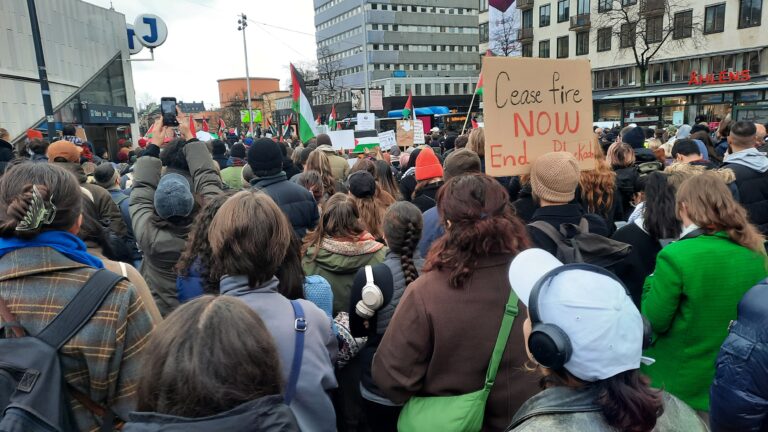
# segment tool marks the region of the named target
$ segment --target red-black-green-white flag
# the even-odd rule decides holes
[[[410,91],[409,90],[409,95],[405,106],[403,110],[403,118],[406,119],[410,119],[412,118],[413,110],[413,106],[412,95]]]
[[[483,76],[481,70],[476,87],[475,94],[479,95],[483,95],[484,93]],[[493,56],[493,52],[491,50],[487,50],[485,55],[486,57],[491,56]]]
[[[335,105],[332,105],[332,110],[328,119],[328,127],[330,131],[336,130],[337,124],[336,118],[337,114],[336,115]]]
[[[292,83],[293,111],[297,114],[297,120],[299,137],[302,142],[306,142],[317,135],[316,125],[313,119],[314,117],[308,94],[306,91],[303,78],[293,65],[294,64],[290,64]]]

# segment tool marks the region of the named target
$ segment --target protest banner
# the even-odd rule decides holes
[[[353,130],[341,130],[337,131],[329,131],[328,134],[331,140],[332,146],[335,150],[349,150],[355,148],[355,135]]]
[[[420,145],[425,144],[424,124],[422,120],[415,120],[413,128],[414,128],[414,136],[413,141],[414,145]]]
[[[371,113],[357,113],[357,123],[355,129],[360,131],[365,130],[376,130],[375,123],[375,115]]]
[[[582,170],[594,169],[595,163],[594,149],[597,144],[592,128],[592,99],[590,63],[586,60],[564,60],[500,57],[484,57],[482,74],[485,80],[484,94],[485,158],[487,174],[495,176],[510,176],[530,173],[532,162],[542,155],[554,151],[566,151],[574,154]]]
[[[396,124],[396,141],[400,146],[409,147],[413,146],[414,142],[414,122],[411,120],[399,120]]]
[[[383,132],[378,135],[380,147],[382,151],[387,151],[391,148],[397,146],[396,136],[395,132],[390,130],[390,131]]]

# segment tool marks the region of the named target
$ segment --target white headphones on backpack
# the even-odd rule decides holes
[[[362,299],[357,302],[355,310],[358,316],[369,320],[383,304],[383,295],[379,287],[374,282],[372,266],[368,265],[365,268],[366,283],[362,290]]]

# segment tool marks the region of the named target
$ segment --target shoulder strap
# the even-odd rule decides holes
[[[93,274],[85,284],[69,302],[64,308],[36,337],[58,350],[73,336],[78,332],[93,315],[115,285],[124,278],[105,269],[100,269]]]
[[[589,233],[589,222],[586,218],[582,217],[581,219],[578,227],[581,232],[585,234]]]
[[[518,298],[513,288],[510,288],[510,293],[508,301],[505,307],[505,310],[498,336],[489,365],[486,376],[485,385],[485,390],[490,390],[494,383],[503,354],[505,350],[515,317],[517,316],[519,311],[517,306]]]
[[[284,400],[286,405],[290,405],[295,394],[302,363],[304,346],[304,335],[307,328],[307,324],[302,306],[298,300],[291,300],[291,304],[293,308],[295,319],[294,323],[295,335],[295,343],[293,359],[287,387],[286,388]]]
[[[25,336],[25,330],[16,319],[16,318],[13,314],[9,309],[4,299],[0,296],[0,330],[6,327],[9,327],[13,329],[14,336],[18,338]]]

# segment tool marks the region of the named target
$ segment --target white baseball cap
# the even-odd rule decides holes
[[[567,334],[572,346],[572,355],[564,367],[574,376],[584,381],[592,382],[606,379],[625,371],[638,369],[642,363],[650,364],[653,360],[642,357],[643,333],[643,321],[639,311],[632,301],[625,288],[619,281],[607,275],[585,269],[576,268],[572,270],[565,270],[548,280],[539,294],[536,307],[541,322],[557,325]],[[512,287],[521,301],[528,307],[531,293],[536,283],[546,274],[564,264],[543,249],[529,249],[522,252],[512,261],[509,271],[509,279]]]

